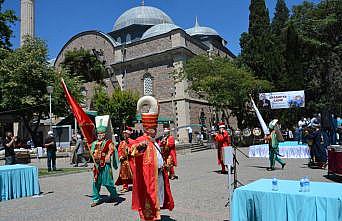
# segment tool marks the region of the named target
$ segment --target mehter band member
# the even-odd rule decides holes
[[[161,220],[160,211],[162,209],[168,209],[171,211],[174,207],[174,203],[170,187],[168,175],[162,155],[161,149],[155,140],[156,135],[157,123],[159,112],[159,105],[156,99],[151,96],[145,96],[140,98],[137,105],[138,112],[140,112],[144,105],[149,105],[150,107],[149,113],[142,113],[142,122],[144,130],[144,134],[136,139],[137,143],[132,145],[132,156],[134,156],[135,168],[133,176],[132,209],[138,211],[141,220],[149,221],[152,220]]]

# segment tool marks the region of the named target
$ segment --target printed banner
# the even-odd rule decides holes
[[[258,107],[263,109],[268,108],[272,109],[293,108],[300,108],[305,106],[305,97],[304,90],[300,90],[302,91],[294,91],[280,92],[264,93],[260,93],[259,96],[259,100]]]

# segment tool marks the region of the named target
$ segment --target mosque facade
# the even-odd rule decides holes
[[[57,57],[55,63],[56,69],[60,66],[66,51],[84,48],[91,51],[104,63],[108,72],[108,76],[105,80],[109,94],[115,87],[119,87],[123,90],[130,90],[138,92],[140,96],[151,95],[157,98],[160,104],[160,118],[172,120],[171,127],[177,127],[177,137],[180,142],[188,142],[188,135],[187,126],[192,125],[195,131],[201,128],[195,126],[204,123],[208,128],[211,124],[213,110],[206,100],[201,99],[187,90],[189,83],[185,80],[174,79],[175,73],[181,71],[186,61],[196,55],[202,54],[215,55],[233,59],[235,57],[226,46],[226,42],[213,28],[200,26],[197,19],[193,28],[183,29],[175,24],[169,16],[158,8],[143,5],[129,9],[116,20],[112,31],[108,33],[96,30],[91,30],[79,33],[72,37],[63,47]],[[92,88],[89,81],[86,85],[86,93],[88,98],[92,97]],[[199,117],[202,116],[202,123]]]

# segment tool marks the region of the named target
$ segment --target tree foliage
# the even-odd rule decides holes
[[[250,69],[258,76],[271,81],[276,91],[301,90],[305,89],[306,97],[306,108],[303,110],[286,110],[272,111],[274,117],[279,117],[285,120],[292,119],[293,116],[298,119],[299,115],[303,114],[303,111],[309,113],[318,112],[324,109],[341,112],[342,110],[342,71],[341,65],[342,51],[342,0],[324,0],[316,4],[306,1],[299,5],[293,7],[292,12],[290,17],[284,0],[278,0],[273,20],[269,27],[270,32],[267,34],[266,19],[259,19],[262,17],[266,18],[263,2],[263,0],[252,0],[250,8],[250,20],[248,33],[242,33],[240,41],[242,50],[241,55],[238,59],[242,65],[246,65]],[[255,25],[261,21],[262,25]]]
[[[111,117],[112,125],[116,128],[120,128],[121,132],[125,125],[132,125],[136,114],[136,104],[139,98],[138,94],[131,91],[122,91],[119,89],[115,89],[111,95],[107,94],[104,87],[99,85],[95,88],[95,92],[92,100],[94,109],[98,111],[99,114],[109,114]]]
[[[47,50],[45,42],[41,40],[29,37],[27,37],[24,42],[23,46],[13,51],[5,51],[3,54],[3,58],[0,62],[0,85],[1,91],[0,98],[0,112],[7,111],[15,111],[18,117],[23,121],[24,125],[35,141],[36,135],[40,120],[48,116],[49,108],[49,98],[46,87],[49,85],[54,85],[54,103],[53,110],[60,110],[64,108],[65,113],[65,106],[62,100],[66,99],[56,95],[60,94],[60,80],[57,76],[52,66],[48,63]],[[73,95],[80,93],[80,88],[74,84],[72,88]]]
[[[99,61],[95,55],[88,50],[82,49],[77,49],[73,50],[70,50],[65,53],[65,57],[62,63],[61,62],[62,67],[68,71],[72,76],[80,76],[82,80],[86,81],[87,82],[91,81],[95,81],[98,83],[102,83],[103,80],[106,75],[106,71],[104,66],[101,61]]]
[[[61,116],[66,116],[71,113],[70,112],[70,108],[65,97],[65,94],[62,87],[61,86],[61,79],[63,78],[64,81],[71,95],[75,98],[77,102],[81,104],[83,103],[85,98],[83,94],[81,92],[83,86],[83,82],[79,76],[73,76],[65,70],[61,69],[57,74],[56,72],[53,76],[52,83],[53,88],[54,88],[52,96],[52,101],[53,111],[54,115]]]
[[[341,112],[342,98],[342,67],[341,69],[342,57],[342,0],[326,0],[316,4],[306,2],[293,8],[293,14],[289,24],[297,38],[299,43],[298,47],[301,55],[298,60],[302,63],[303,77],[305,80],[305,86],[308,102],[308,108],[313,111],[321,110],[326,108],[331,110],[339,108]]]
[[[0,48],[9,49],[10,49],[12,45],[10,41],[11,35],[12,37],[13,32],[11,29],[10,25],[15,23],[14,22],[18,19],[15,14],[13,10],[7,10],[3,12],[2,10],[2,6],[4,2],[4,0],[0,0]]]
[[[271,81],[272,79],[272,75],[269,71],[269,64],[268,60],[270,56],[270,43],[271,45],[270,36],[270,23],[268,10],[266,7],[264,0],[252,0],[249,8],[250,12],[249,19],[249,25],[248,32],[243,32],[240,39],[241,53],[241,58],[242,62],[250,68],[258,77]]]
[[[184,68],[184,78],[188,79],[191,83],[190,89],[196,92],[201,96],[210,102],[211,105],[221,110],[228,109],[232,110],[232,115],[237,117],[239,126],[240,127],[247,123],[247,116],[249,112],[249,108],[246,104],[250,99],[248,94],[253,94],[263,90],[269,90],[271,86],[268,81],[258,79],[250,72],[243,68],[240,68],[229,60],[224,58],[216,57],[212,58],[212,59],[205,56],[196,56],[187,62]]]

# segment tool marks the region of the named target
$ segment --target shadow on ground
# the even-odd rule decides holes
[[[330,180],[335,182],[342,183],[342,176],[338,175],[324,175],[324,177]]]
[[[161,221],[176,221],[176,220],[171,218],[170,216],[166,215],[161,215]]]
[[[120,204],[126,200],[127,199],[120,196],[124,194],[118,194],[118,197],[114,198],[111,197],[107,195],[100,195],[100,201],[97,206],[98,206],[104,203],[113,203],[114,205],[115,206]],[[85,195],[83,195],[88,197],[91,198],[92,196],[87,194]]]
[[[228,174],[228,171],[224,172],[225,173],[221,173],[221,170],[214,170],[216,171],[211,171],[211,172],[219,174]]]

